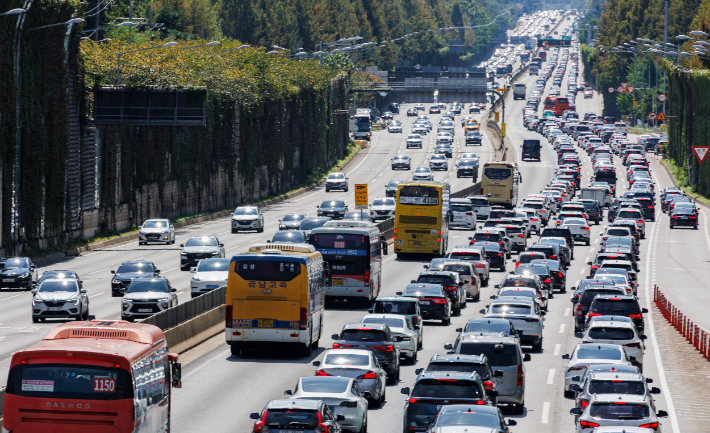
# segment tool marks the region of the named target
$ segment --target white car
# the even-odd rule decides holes
[[[374,221],[387,219],[391,217],[394,217],[395,213],[396,202],[395,198],[389,197],[381,197],[373,200],[372,204],[370,206],[370,219]]]
[[[348,192],[348,182],[349,178],[343,173],[330,173],[326,179],[325,184],[325,191],[329,192],[336,189],[341,191]]]
[[[422,180],[427,181],[433,181],[433,174],[430,168],[428,167],[418,167],[414,170],[413,177],[413,181],[418,181]]]
[[[144,245],[150,242],[170,244],[175,244],[175,229],[168,219],[148,219],[139,228],[139,245]]]
[[[264,217],[257,206],[241,206],[237,208],[232,216],[231,228],[232,234],[237,233],[241,230],[254,230],[259,233],[263,232],[264,228]]]
[[[460,157],[459,161],[471,160],[476,162],[477,166],[478,164],[480,159],[477,154],[473,153],[462,153]]]
[[[203,294],[227,285],[231,258],[211,258],[209,259],[203,259],[199,261],[196,267],[191,269],[193,275],[190,283],[191,289],[191,297],[194,298]]]
[[[570,385],[575,384],[579,385],[581,382],[581,378],[590,364],[610,364],[631,365],[623,348],[617,344],[584,344],[580,343],[575,348],[571,355],[567,354],[562,355],[562,358],[569,360],[564,368],[564,393],[566,397],[574,397],[574,393],[569,389]]]
[[[315,376],[336,376],[353,378],[357,380],[362,393],[369,393],[370,404],[374,407],[378,407],[385,402],[387,374],[381,367],[375,355],[372,351],[361,349],[327,349],[324,353],[322,361],[314,361],[313,365],[319,368],[315,371]]]
[[[486,220],[490,217],[491,207],[488,196],[469,196],[468,199],[470,200],[473,207],[473,211],[477,218],[481,220]]]
[[[402,355],[409,364],[416,364],[418,349],[418,334],[416,333],[412,324],[407,316],[396,314],[368,314],[363,317],[360,323],[367,323],[386,324],[390,329],[400,350]]]
[[[422,138],[420,134],[411,134],[407,137],[406,142],[406,146],[408,149],[412,147],[422,148]]]
[[[590,343],[617,344],[622,346],[628,358],[635,357],[631,362],[642,370],[644,350],[645,346],[643,341],[646,337],[642,333],[640,336],[632,319],[624,316],[597,316],[591,317],[581,341],[583,343]]]
[[[390,122],[390,124],[388,126],[388,132],[391,133],[402,133],[402,127],[401,123],[397,122]]]
[[[299,378],[295,391],[287,390],[283,393],[295,399],[322,400],[326,402],[336,416],[341,415],[345,418],[338,422],[343,429],[355,433],[365,431],[367,422],[368,401],[361,390],[356,379],[336,376],[311,376]]]
[[[439,170],[448,171],[448,160],[445,154],[432,154],[429,159],[429,168],[432,170]]]
[[[449,223],[449,227],[457,227],[474,230],[476,229],[477,217],[472,204],[471,205],[471,200],[464,198],[455,198],[450,200],[450,208],[451,214]]]
[[[584,218],[565,218],[561,225],[565,227],[569,228],[572,235],[573,241],[583,241],[588,247],[590,244],[590,230],[589,226],[587,222]]]

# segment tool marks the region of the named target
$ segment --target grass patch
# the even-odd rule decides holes
[[[697,193],[694,186],[689,185],[686,169],[675,164],[675,162],[668,158],[661,159],[661,161],[669,170],[677,186],[678,186],[689,196],[710,206],[710,198]]]
[[[652,134],[652,130],[653,129],[640,126],[637,126],[630,128],[628,132],[632,134],[639,135],[648,135]]]

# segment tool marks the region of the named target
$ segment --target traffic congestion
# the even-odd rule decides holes
[[[524,44],[505,44],[483,65],[502,87],[516,65],[530,68],[513,85],[517,96],[507,99],[510,125],[505,155],[486,126],[492,104],[477,102],[393,103],[384,130],[372,132],[368,155],[329,175],[318,191],[269,207],[239,206],[228,219],[177,229],[166,219],[149,219],[141,225],[136,245],[115,247],[40,270],[28,257],[3,258],[2,287],[19,289],[0,301],[14,299],[11,321],[36,323],[32,336],[8,337],[10,356],[0,363],[8,372],[3,432],[23,423],[70,421],[39,414],[45,398],[52,395],[101,407],[103,418],[92,419],[98,432],[111,423],[143,424],[156,431],[326,432],[477,432],[550,431],[651,433],[671,430],[668,389],[659,382],[659,357],[651,354],[653,326],[649,321],[648,258],[657,227],[699,230],[699,208],[680,188],[659,186],[648,161],[659,145],[655,137],[633,137],[626,122],[603,116],[588,84],[584,83],[577,39],[572,35],[569,46],[547,48],[540,57]],[[183,363],[141,320],[226,287],[224,330],[207,342],[190,348]],[[549,10],[525,16],[514,35],[569,35],[574,15]],[[97,355],[85,366],[71,358],[90,336],[110,344],[126,340],[113,356]],[[354,188],[367,182],[370,193],[366,208],[354,206]],[[42,361],[49,349],[63,354],[63,360]],[[386,235],[379,225],[391,222],[392,237]],[[106,401],[117,400],[116,414]]]

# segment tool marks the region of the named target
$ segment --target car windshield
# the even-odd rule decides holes
[[[69,271],[47,271],[42,274],[38,282],[43,282],[44,280],[51,279],[72,279],[76,278],[76,273]]]
[[[342,173],[333,173],[328,176],[328,179],[333,179],[340,180],[345,179],[345,175]]]
[[[418,167],[415,171],[415,173],[429,173],[432,171],[427,167]]]
[[[412,315],[416,314],[416,303],[414,302],[383,301],[376,301],[374,311],[374,313],[385,314],[399,314]]]
[[[78,286],[74,280],[63,280],[61,281],[46,281],[42,283],[39,287],[39,292],[43,293],[48,292],[74,292],[78,291]]]
[[[443,381],[435,379],[425,379],[417,382],[412,391],[411,397],[416,398],[450,398],[473,399],[481,399],[481,391],[477,385],[473,382],[468,380],[447,380]]]
[[[141,263],[123,263],[119,268],[116,273],[153,273],[153,268],[149,264]]]
[[[167,282],[164,280],[138,280],[140,279],[132,281],[126,293],[143,293],[148,292],[165,293],[169,293]]]
[[[478,343],[480,342],[464,342],[460,344],[459,354],[466,355],[484,355],[488,358],[490,367],[501,367],[518,365],[518,346],[514,344]]]
[[[323,364],[331,365],[354,366],[365,366],[369,365],[370,361],[369,354],[344,354],[330,353],[326,355]]]
[[[4,269],[17,268],[24,268],[28,267],[28,260],[23,258],[10,258],[5,261],[4,265]]]
[[[510,324],[499,321],[482,321],[483,319],[477,319],[479,320],[467,322],[464,332],[483,333],[502,333],[506,335],[510,334]]]
[[[537,297],[536,293],[531,290],[502,290],[498,293],[498,297],[515,297],[517,296],[522,297],[535,298]]]
[[[637,420],[649,418],[650,412],[648,405],[628,404],[617,404],[617,402],[611,403],[593,403],[589,409],[589,416],[595,418],[615,420]]]
[[[199,272],[217,272],[219,271],[224,272],[228,272],[231,259],[214,258],[216,259],[204,259],[199,262],[197,270]]]
[[[218,246],[217,239],[212,237],[190,237],[185,245],[186,247],[205,246]]]
[[[387,198],[385,199],[377,199],[373,201],[372,205],[375,206],[395,206],[396,203],[394,198]]]
[[[328,377],[319,377],[303,377],[301,380],[301,391],[305,392],[324,393],[343,393],[347,391],[350,384],[350,378],[334,376]]]
[[[345,207],[345,205],[343,201],[324,201],[320,206],[320,208],[341,208]]]
[[[387,187],[395,187],[403,182],[404,181],[398,180],[392,180],[394,181],[390,181],[387,185]]]
[[[169,224],[168,223],[167,221],[147,221],[143,224],[142,228],[167,228]]]
[[[524,304],[506,304],[499,303],[490,306],[490,313],[495,314],[514,314],[527,315],[531,314],[531,306]]]
[[[442,289],[435,288],[431,287],[417,287],[413,288],[408,288],[403,292],[403,296],[422,297],[422,296],[429,297],[440,297],[444,296]]]
[[[411,134],[406,138],[411,139],[421,139],[421,135],[417,134]]]
[[[307,409],[299,409],[290,408],[286,409],[267,409],[264,422],[267,426],[292,427],[295,425],[302,431],[303,427],[316,428],[319,424],[319,413],[317,410]]]
[[[381,342],[386,341],[386,335],[384,331],[375,329],[357,328],[359,329],[347,329],[342,331],[341,340],[352,341],[374,341]]]
[[[259,215],[258,214],[258,209],[254,208],[239,208],[235,210],[234,215],[239,216]]]
[[[488,378],[489,374],[484,364],[461,362],[430,362],[427,367],[427,371],[432,372],[446,371],[447,372],[460,372],[469,373],[476,372],[484,380]]]
[[[370,317],[364,319],[362,323],[368,323],[385,324],[392,328],[405,328],[404,320],[397,318],[384,318]]]
[[[301,214],[288,214],[283,217],[282,221],[301,221],[305,216]]]
[[[323,226],[327,220],[323,219],[324,220],[303,220],[300,225],[298,229],[305,230],[311,230],[315,228]]]
[[[589,345],[585,345],[578,350],[576,355],[577,359],[588,359],[599,360],[603,359],[612,360],[622,360],[622,353],[620,349],[613,347],[605,347]]]
[[[635,335],[632,329],[626,328],[604,327],[593,327],[588,330],[587,336],[592,339],[615,340],[633,340]]]
[[[272,238],[272,242],[281,242],[302,243],[307,241],[301,232],[287,231],[277,231]]]
[[[441,154],[435,154],[431,156],[431,160],[443,160],[443,161],[447,160],[446,156]]]
[[[611,380],[593,380],[589,383],[588,390],[588,394],[615,394],[638,395],[645,395],[646,391],[646,386],[644,383],[635,381]]]

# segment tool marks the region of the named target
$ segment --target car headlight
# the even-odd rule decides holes
[[[126,309],[124,308],[128,308],[130,307],[130,303],[129,302],[125,302],[125,300],[122,304],[123,308]]]
[[[162,299],[158,299],[157,302],[166,302],[170,299],[168,298],[160,298]]]
[[[219,251],[216,251],[211,253],[214,255],[216,255],[220,253]]]
[[[66,301],[68,303],[70,303],[76,305],[80,304],[79,303],[79,299],[71,299]]]
[[[195,276],[193,276],[192,280],[197,282],[201,281],[201,279]]]
[[[115,279],[113,279],[112,282],[112,284],[120,284],[122,283],[121,280]]]
[[[167,230],[165,231],[163,231],[162,234],[169,234],[169,231]]]
[[[187,255],[187,254],[188,253],[184,252],[179,253],[184,256]]]
[[[43,300],[39,299],[33,299],[33,305],[39,304],[43,304],[44,302]]]
[[[30,273],[26,273],[19,275],[18,278],[26,278],[30,277]]]
[[[144,231],[140,231],[139,234],[141,235],[145,235],[145,232]]]

